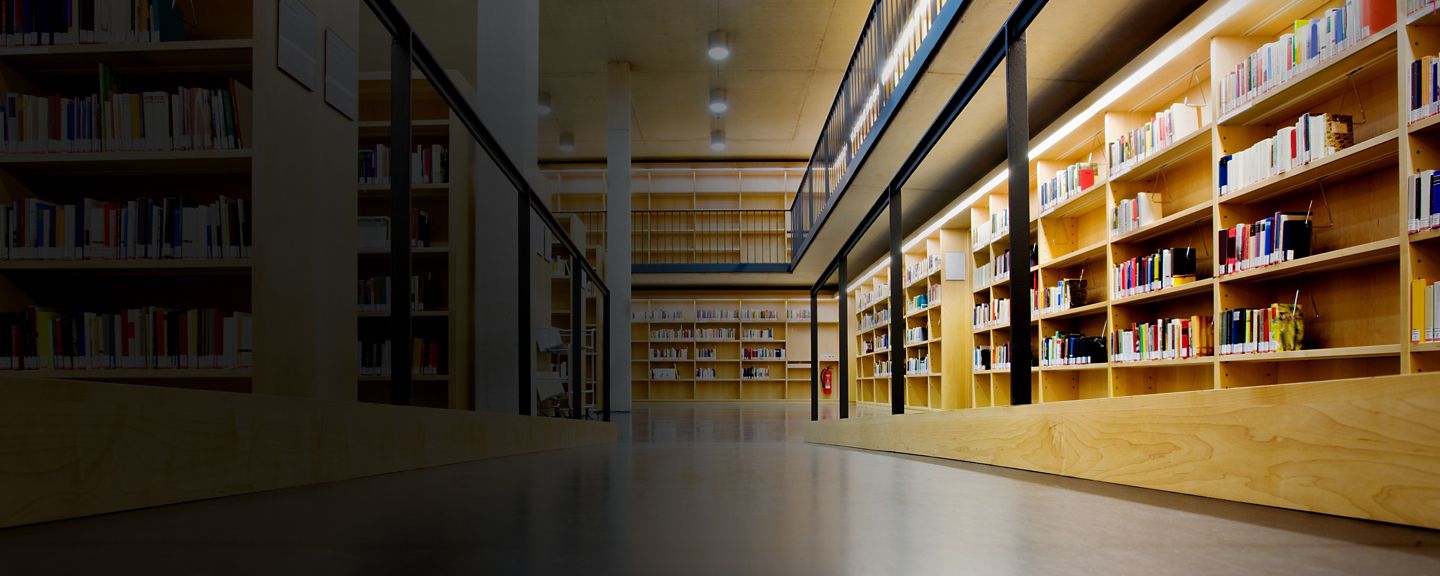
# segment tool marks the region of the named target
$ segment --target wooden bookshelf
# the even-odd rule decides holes
[[[226,314],[241,313],[256,319],[253,338],[260,341],[268,327],[284,325],[284,313],[272,304],[286,299],[318,319],[330,311],[325,302],[339,294],[322,294],[323,287],[274,282],[293,261],[313,256],[308,247],[270,258],[260,246],[281,244],[306,233],[296,227],[332,229],[325,213],[308,222],[276,217],[282,210],[295,210],[279,197],[298,190],[323,196],[326,186],[294,180],[281,190],[272,183],[288,170],[272,160],[281,156],[306,157],[343,141],[349,123],[328,119],[305,123],[306,138],[276,139],[277,134],[295,129],[284,113],[315,117],[323,113],[323,100],[283,89],[273,50],[276,40],[274,4],[245,0],[191,5],[183,42],[76,44],[0,48],[0,91],[39,96],[85,97],[96,92],[101,64],[116,72],[121,92],[162,91],[173,94],[179,86],[222,90],[231,79],[252,89],[249,120],[241,123],[235,149],[118,151],[105,144],[90,152],[0,152],[0,203],[34,200],[77,207],[86,199],[122,204],[142,198],[177,198],[189,205],[213,202],[222,196],[246,202],[252,210],[251,255],[219,258],[147,258],[101,259],[93,253],[86,259],[7,259],[0,262],[0,311],[17,314],[32,306],[107,314],[150,306],[175,310],[210,309]],[[297,365],[322,366],[331,362],[313,343],[293,347],[278,339],[253,353],[253,361],[212,368],[55,368],[6,371],[15,376],[146,384],[199,389],[332,397],[345,395]],[[317,162],[307,167],[306,176],[338,183],[348,166]],[[353,41],[359,30],[335,20],[334,7],[321,1],[316,16]],[[251,378],[262,374],[287,374],[288,379],[269,379],[257,390]],[[314,332],[292,330],[299,338],[314,339]]]
[[[1440,230],[1406,236],[1406,175],[1440,167],[1440,116],[1421,119],[1401,129],[1409,104],[1409,61],[1440,52],[1440,19],[1428,16],[1403,23],[1379,31],[1223,115],[1215,93],[1218,80],[1248,54],[1288,30],[1290,22],[1311,17],[1342,3],[1315,1],[1245,8],[1151,75],[1092,115],[1080,104],[1040,133],[1036,142],[1068,125],[1075,127],[1030,164],[1032,229],[1037,265],[999,281],[979,282],[981,268],[999,260],[1008,248],[1007,232],[989,227],[1008,208],[1008,183],[993,184],[1006,166],[999,166],[958,197],[969,207],[941,226],[963,240],[954,250],[967,255],[966,307],[949,300],[940,315],[957,323],[943,338],[950,343],[938,389],[965,391],[957,404],[921,402],[907,383],[907,405],[949,409],[1006,405],[1009,398],[1010,369],[977,369],[970,360],[975,347],[1025,342],[1038,357],[1041,339],[1059,332],[1108,337],[1117,328],[1161,318],[1198,315],[1217,317],[1225,310],[1299,301],[1305,317],[1304,349],[1288,352],[1211,355],[1150,361],[1031,367],[1035,402],[1050,402],[1440,371],[1440,342],[1410,343],[1410,279],[1440,279]],[[1303,113],[1345,114],[1354,117],[1355,144],[1328,157],[1220,195],[1218,162],[1293,123]],[[1220,274],[1218,232],[1277,212],[1310,210],[1314,220],[1311,256],[1235,273]],[[1195,248],[1198,278],[1189,283],[1121,298],[1111,292],[1115,264],[1165,248]],[[973,325],[973,306],[1009,298],[1012,305],[1027,305],[1029,274],[1048,287],[1065,278],[1085,279],[1086,302],[1060,311],[1033,310],[1029,329],[1015,330],[1004,320],[983,328]],[[1200,128],[1112,172],[1105,144],[1139,127],[1175,102],[1198,109]],[[1041,211],[1037,188],[1061,169],[1081,161],[1098,163],[1095,184]],[[1113,209],[1143,192],[1160,194],[1161,214],[1148,224],[1121,234],[1112,230]],[[889,380],[865,369],[894,352],[852,354],[860,369],[860,401],[888,404]],[[1123,73],[1098,86],[1087,104],[1127,80]],[[857,318],[889,306],[882,298],[854,308]],[[890,328],[883,324],[856,332],[858,345]],[[856,292],[885,286],[887,273],[883,269]],[[1210,2],[1185,24],[1191,27],[1220,3]]]
[[[812,369],[838,371],[838,316],[835,298],[822,295],[819,301],[820,348],[818,358],[812,355],[809,326],[809,298],[790,293],[751,293],[715,292],[699,298],[678,298],[670,295],[637,293],[632,300],[632,387],[635,401],[746,401],[792,402],[809,401]],[[657,330],[696,331],[687,336],[653,337]],[[779,351],[780,357],[747,357],[746,350]],[[718,337],[703,337],[698,330],[727,330]],[[768,331],[773,337],[748,336],[746,330]],[[698,376],[700,370],[713,371],[713,375]],[[828,399],[838,396],[838,373],[835,390]],[[713,356],[699,357],[706,351],[713,351]],[[668,370],[675,370],[675,377],[669,377]]]
[[[469,161],[474,146],[468,132],[443,104],[431,83],[418,73],[412,78],[412,143],[416,146],[444,145],[448,153],[448,175],[442,180],[412,182],[412,206],[429,215],[431,232],[429,245],[411,247],[413,273],[420,277],[425,300],[423,308],[411,310],[413,337],[439,344],[443,351],[438,374],[412,374],[412,404],[425,406],[470,409],[472,402],[471,380],[473,351],[470,347],[474,319],[471,311],[474,299],[472,186]],[[357,150],[373,150],[376,144],[388,145],[392,126],[389,114],[389,74],[364,74],[361,78]],[[359,216],[389,216],[390,184],[364,184],[351,177]],[[358,310],[355,314],[360,341],[387,340],[389,312],[384,310]],[[389,277],[389,248],[361,248],[357,250],[359,279]],[[386,403],[391,402],[390,376],[359,376],[359,400]],[[465,86],[459,75],[452,72],[450,77]]]

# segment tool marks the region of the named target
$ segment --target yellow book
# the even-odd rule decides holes
[[[1411,285],[1411,309],[1410,313],[1412,334],[1411,338],[1412,342],[1421,342],[1425,330],[1426,306],[1425,300],[1427,280],[1423,279],[1414,279]]]

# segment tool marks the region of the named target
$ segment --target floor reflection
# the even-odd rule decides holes
[[[298,489],[145,510],[0,532],[6,574],[116,572],[186,573],[497,574],[1276,574],[1434,573],[1440,570],[1437,533],[952,462],[804,444],[803,431],[810,409],[803,405],[657,405],[639,407],[629,418],[632,441],[612,446],[522,456]]]

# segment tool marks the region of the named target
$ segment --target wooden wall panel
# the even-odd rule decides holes
[[[1251,503],[1434,528],[1440,527],[1440,376],[1415,375],[1131,397],[917,415],[812,423],[806,430],[807,441],[960,460]]]
[[[530,452],[614,442],[617,432],[612,424],[276,396],[237,394],[126,385],[6,377],[0,380],[0,528],[188,501],[355,478]]]

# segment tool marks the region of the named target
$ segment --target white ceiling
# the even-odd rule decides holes
[[[556,113],[540,121],[539,154],[541,161],[603,160],[606,125],[606,68],[609,61],[628,61],[632,70],[632,154],[635,160],[805,160],[811,153],[869,9],[872,0],[543,0],[541,4],[541,89],[550,93]],[[707,33],[717,28],[728,32],[733,55],[717,65],[706,57]],[[722,119],[714,119],[706,108],[711,87],[726,88],[731,109]],[[723,129],[727,134],[728,150],[716,154],[708,148],[712,129]],[[570,155],[560,152],[557,145],[560,132],[573,132],[578,149]]]

